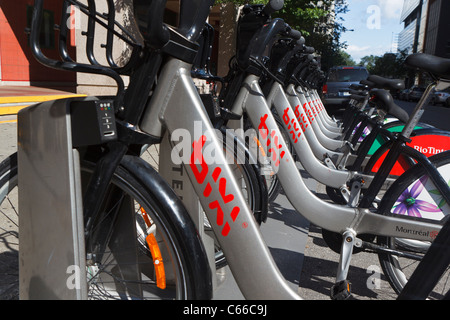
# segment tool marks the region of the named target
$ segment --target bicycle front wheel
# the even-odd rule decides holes
[[[450,206],[445,201],[440,193],[425,171],[421,166],[417,165],[409,170],[398,179],[386,193],[381,202],[380,207],[380,212],[384,212],[391,215],[405,215],[419,219],[442,221],[450,214]],[[392,253],[383,252],[379,254],[379,258],[382,269],[393,289],[399,294],[427,251],[430,246],[429,242],[418,241],[408,239],[389,237],[379,237],[377,241],[382,246],[391,250]],[[436,167],[444,179],[450,184],[450,152],[445,152],[429,158]],[[448,267],[431,294],[429,298],[442,299],[450,287],[450,271]]]
[[[17,167],[17,156],[15,155],[4,160],[0,165],[0,300],[15,300],[19,298],[19,271],[18,267],[19,239],[18,191],[17,184],[18,184]]]
[[[89,299],[210,299],[212,294],[211,273],[204,250],[195,227],[188,214],[174,193],[152,168],[139,158],[126,156],[115,173],[101,208],[100,218],[96,221],[86,241],[86,274]],[[19,299],[18,278],[18,237],[17,158],[14,154],[0,165],[0,203],[1,207],[0,226],[3,236],[0,249],[0,299]],[[82,162],[81,174],[83,181],[87,181],[94,168],[94,163]]]

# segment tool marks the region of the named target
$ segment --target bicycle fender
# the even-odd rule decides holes
[[[203,281],[194,281],[195,288],[199,288],[198,292],[208,292],[209,294],[203,297],[196,297],[196,299],[212,299],[212,273],[208,261],[206,252],[201,239],[193,221],[190,217],[188,212],[180,199],[169,185],[147,162],[140,158],[135,156],[124,156],[120,164],[124,168],[151,191],[160,205],[169,211],[173,212],[174,221],[177,231],[174,236],[183,244],[193,257],[193,263],[189,263],[190,271],[195,276],[194,279],[203,279]]]

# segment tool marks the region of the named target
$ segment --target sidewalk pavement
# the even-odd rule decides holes
[[[59,99],[78,96],[86,96],[73,93],[68,90],[60,90],[30,86],[0,86],[0,115],[14,115],[21,109],[30,105],[41,102],[46,101]]]

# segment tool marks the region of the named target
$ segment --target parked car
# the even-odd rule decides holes
[[[417,86],[413,86],[408,92],[406,96],[406,100],[409,101],[419,101],[421,98],[425,90],[425,88]]]
[[[431,103],[434,105],[441,104],[445,106],[446,104],[447,106],[447,101],[449,101],[450,97],[450,90],[448,89],[446,89],[448,90],[435,92],[432,98]]]
[[[401,91],[400,90],[399,97],[398,96],[399,100],[405,100],[407,99],[407,95],[409,91],[409,89],[405,89]]]
[[[350,99],[349,87],[353,84],[359,84],[361,80],[368,78],[369,74],[365,67],[355,66],[341,66],[337,67],[332,67],[329,71],[325,85],[323,87],[323,98],[324,104],[327,109],[327,111],[333,114],[337,113],[340,109],[345,109]]]

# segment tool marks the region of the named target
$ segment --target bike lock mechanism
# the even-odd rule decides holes
[[[85,270],[84,228],[79,154],[76,147],[101,144],[117,139],[112,100],[101,100],[93,98],[72,98],[45,102],[23,109],[18,114],[18,159],[19,199],[20,212],[19,221],[21,231],[19,237],[20,245],[19,258],[21,262],[19,293],[21,299],[87,299],[86,273],[82,271],[73,287],[67,285],[70,268],[79,268]]]

